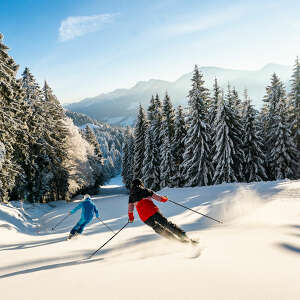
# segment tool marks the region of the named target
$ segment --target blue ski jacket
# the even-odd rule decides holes
[[[81,217],[80,221],[82,222],[91,221],[93,218],[95,212],[97,218],[99,218],[99,214],[98,210],[96,206],[90,198],[86,198],[86,199],[73,209],[69,212],[72,214],[76,212],[77,210],[82,209],[81,213]]]

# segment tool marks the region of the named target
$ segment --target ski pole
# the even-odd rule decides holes
[[[100,217],[97,218],[110,230],[115,234],[115,232],[106,224],[102,221]]]
[[[171,200],[167,200],[169,201],[184,208],[192,211],[203,216],[213,220],[219,223],[223,223],[224,222],[215,219],[209,216],[196,211],[190,208],[176,202]]]
[[[52,231],[54,231],[56,227],[62,223],[66,218],[70,216],[70,214],[69,214],[66,216],[53,227],[52,226]]]
[[[111,240],[120,232],[129,224],[129,220],[123,227],[108,240],[89,256],[87,259],[90,259],[91,258],[99,251]]]

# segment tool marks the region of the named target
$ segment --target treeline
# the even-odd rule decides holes
[[[103,167],[103,171],[108,178],[114,177],[121,172],[122,152],[122,145],[124,141],[124,135],[125,129],[122,127],[117,127],[101,122],[81,113],[66,110],[66,115],[73,120],[73,123],[82,130],[88,125],[93,131],[101,148],[102,153],[104,161]]]
[[[167,93],[162,102],[158,95],[152,97],[146,113],[141,105],[138,111],[137,122],[134,130],[127,129],[122,163],[123,167],[122,174],[124,182],[128,189],[133,178],[142,178],[148,188],[155,190],[167,187],[200,186],[234,182],[248,182],[289,178],[293,179],[300,178],[299,162],[300,146],[300,65],[297,57],[291,81],[291,91],[287,93],[286,88],[275,73],[272,76],[263,99],[264,105],[260,110],[254,109],[246,89],[242,99],[235,89],[228,85],[226,92],[220,88],[216,78],[211,92],[206,88],[203,76],[196,65],[193,73],[192,82],[192,87],[188,95],[188,107],[184,109],[180,106],[175,110]]]
[[[19,200],[27,200],[33,202],[45,202],[65,199],[67,200],[79,193],[95,193],[98,189],[112,174],[105,169],[105,161],[98,141],[93,130],[88,125],[80,131],[66,115],[64,110],[46,81],[42,89],[38,84],[28,68],[26,68],[19,79],[15,76],[19,67],[8,54],[8,47],[2,42],[4,36],[0,33],[0,201]]]

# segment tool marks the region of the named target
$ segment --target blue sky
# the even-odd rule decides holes
[[[62,103],[75,101],[119,88],[131,88],[137,81],[152,79],[175,80],[185,73],[192,71],[195,64],[202,66],[214,66],[230,68],[255,70],[270,62],[291,65],[300,53],[300,2],[295,0],[278,1],[260,0],[247,1],[167,0],[51,0],[0,0],[0,30],[5,36],[4,43],[11,48],[9,53],[20,66],[20,72],[28,65],[40,84],[46,79]]]

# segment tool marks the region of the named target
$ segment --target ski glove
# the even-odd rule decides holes
[[[165,196],[161,196],[161,201],[163,202],[167,202],[168,200],[169,199]]]
[[[129,212],[128,215],[130,224],[131,223],[134,221],[134,217],[133,212]]]

